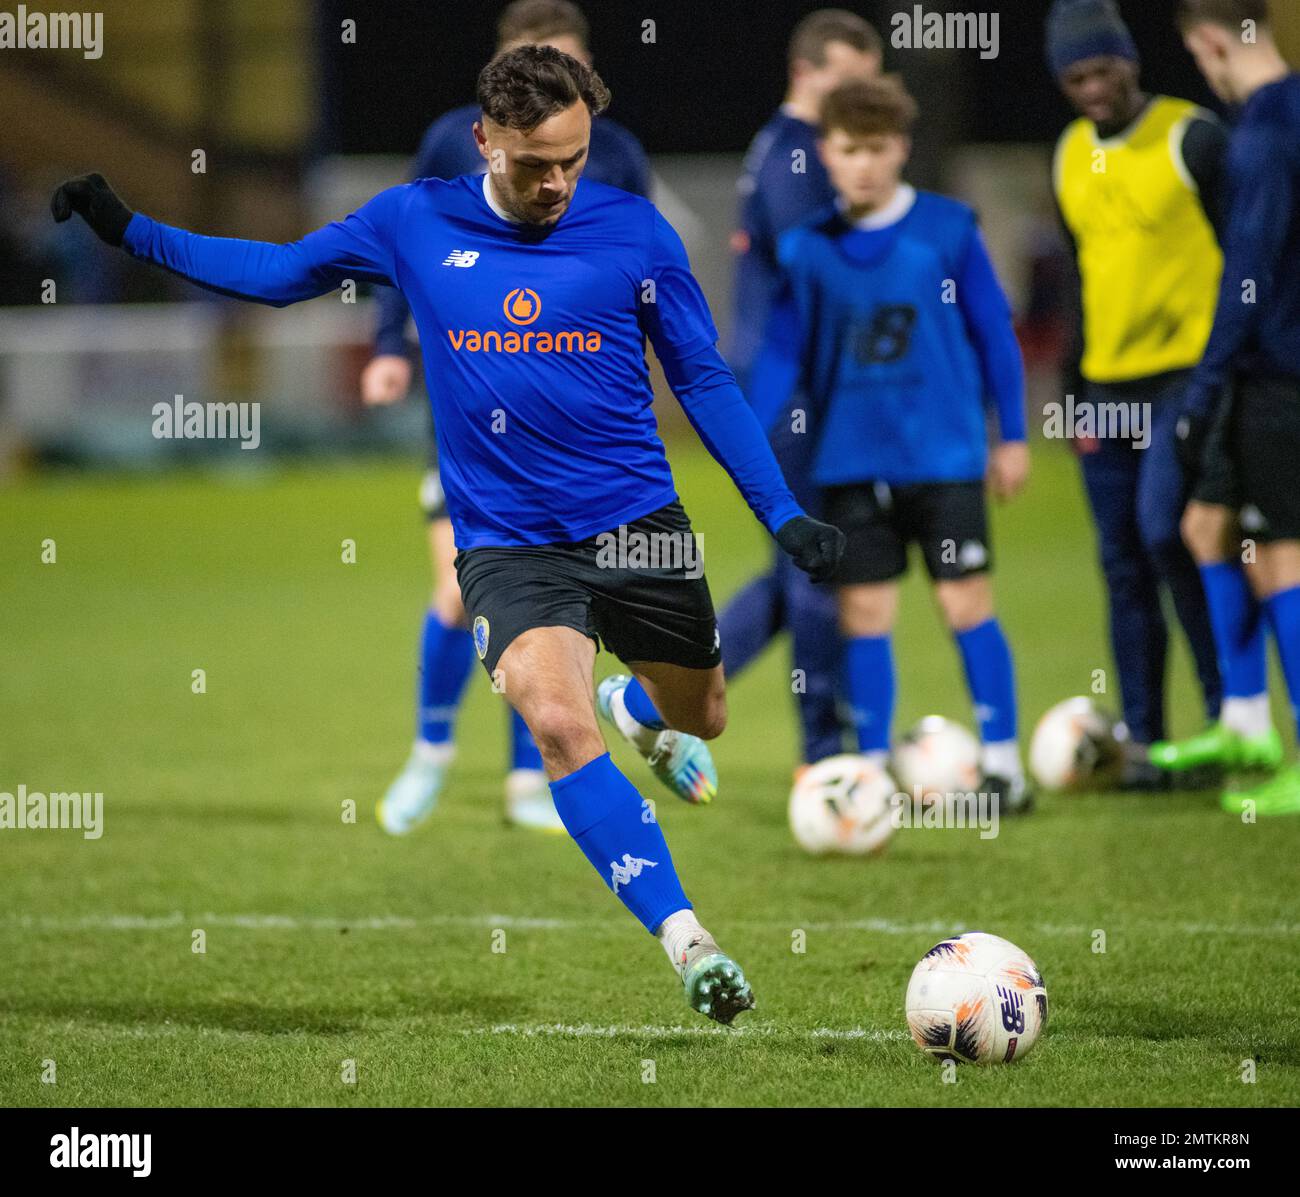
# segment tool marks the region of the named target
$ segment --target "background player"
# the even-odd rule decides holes
[[[380,801],[377,813],[382,827],[396,835],[412,830],[432,814],[454,754],[453,725],[471,667],[473,648],[453,564],[456,550],[438,470],[436,442],[431,433],[428,468],[419,495],[427,520],[434,584],[430,607],[425,614],[420,643],[417,736],[405,766]],[[590,65],[587,21],[578,6],[565,0],[517,0],[503,11],[498,22],[498,52],[523,44],[548,44]],[[379,316],[374,356],[361,375],[362,399],[368,404],[389,404],[407,396],[412,382],[412,365],[406,340],[409,308],[399,291],[384,287],[378,295]],[[518,825],[560,833],[564,830],[550,797],[540,755],[521,717],[511,708],[511,766],[505,790],[507,820]],[[416,156],[412,177],[450,178],[487,169],[472,133],[481,111],[477,104],[468,104],[440,116],[426,131]],[[632,134],[602,114],[592,122],[589,160],[583,176],[649,197],[650,167],[641,145]]]
[[[757,421],[715,347],[716,331],[678,235],[648,201],[592,181],[579,182],[594,116],[608,104],[608,92],[592,69],[551,47],[523,46],[495,58],[481,71],[477,90],[484,117],[474,130],[481,154],[502,169],[448,181],[426,179],[386,190],[344,220],[284,245],[194,235],[131,212],[97,174],[62,184],[51,202],[56,221],[78,212],[103,240],[224,294],[281,306],[331,291],[350,277],[402,286],[419,328],[426,375],[441,380],[430,392],[458,552],[456,566],[479,657],[527,723],[541,750],[557,809],[569,833],[621,902],[659,939],[680,975],[691,1007],[725,1023],[754,1003],[745,975],[694,918],[652,810],[606,752],[594,709],[592,672],[598,639],[625,661],[634,673],[627,706],[642,724],[713,739],[726,725],[725,686],[708,583],[685,568],[601,567],[601,537],[691,535],[655,425],[644,347],[648,338],[683,409],[765,526],[802,567],[824,578],[844,551],[841,533],[804,515],[789,492]],[[477,254],[474,270],[445,265],[455,251]]]
[[[837,195],[836,206],[785,234],[778,245],[789,298],[774,311],[771,336],[758,363],[755,406],[762,420],[780,412],[800,377],[809,398],[813,481],[825,490],[825,517],[847,534],[848,544],[836,581],[841,630],[847,639],[847,673],[860,751],[883,764],[889,752],[895,686],[891,639],[909,544],[919,543],[946,622],[956,638],[981,731],[984,790],[999,795],[1003,813],[1025,811],[1032,802],[1017,743],[1016,695],[1011,652],[994,613],[984,480],[1004,499],[1019,493],[1028,478],[1023,367],[1007,304],[969,207],[902,183],[917,106],[900,84],[880,80],[847,84],[830,93],[823,105],[819,149]],[[1001,440],[989,456],[985,403],[996,408]]]
[[[1140,85],[1137,47],[1112,0],[1056,0],[1047,21],[1047,52],[1052,71],[1079,115],[1057,143],[1053,186],[1081,275],[1081,320],[1066,388],[1087,405],[1116,404],[1141,421],[1140,436],[1130,421],[1127,436],[1101,434],[1075,443],[1097,534],[1109,601],[1111,639],[1130,741],[1120,785],[1128,789],[1166,789],[1171,778],[1148,761],[1148,746],[1165,736],[1165,681],[1168,633],[1160,592],[1167,587],[1194,658],[1208,721],[1218,720],[1222,688],[1203,585],[1178,529],[1190,482],[1179,464],[1174,432],[1183,388],[1208,339],[1222,260],[1213,225],[1219,220],[1226,133],[1215,117],[1185,100],[1145,94]],[[1240,720],[1244,698],[1230,683],[1223,721]]]
[[[1181,431],[1189,456],[1213,484],[1226,457],[1238,485],[1244,531],[1258,543],[1258,583],[1280,657],[1293,710],[1300,713],[1300,489],[1295,480],[1300,457],[1300,221],[1300,77],[1291,70],[1272,37],[1267,0],[1184,0],[1180,20],[1188,49],[1217,95],[1240,110],[1226,162],[1232,201],[1225,233],[1225,262],[1212,336],[1184,397]],[[1207,590],[1222,654],[1227,659],[1262,656],[1262,615],[1236,559],[1225,551],[1222,495],[1198,487],[1184,524],[1189,545],[1221,581]],[[1259,787],[1223,795],[1225,808],[1240,813],[1249,801],[1255,814],[1300,814],[1300,766],[1293,766]],[[1234,766],[1261,764],[1253,743],[1281,754],[1265,701],[1257,704],[1256,726],[1219,739],[1219,762]],[[1169,746],[1167,759],[1173,764],[1204,749],[1204,742]],[[1216,420],[1216,408],[1235,372],[1236,383],[1225,421]],[[1266,679],[1261,666],[1252,678],[1262,689]],[[1205,430],[1217,425],[1223,435],[1204,437]]]
[[[834,194],[815,147],[822,99],[841,82],[878,76],[882,60],[881,40],[875,29],[861,17],[841,9],[825,9],[806,16],[794,29],[788,48],[789,86],[783,104],[751,142],[740,182],[741,201],[740,228],[732,240],[737,256],[728,361],[747,390],[780,281],[775,245],[780,234],[832,202]],[[802,672],[803,688],[798,697],[804,761],[810,763],[841,751],[843,730],[838,707],[842,646],[832,591],[815,585],[778,553],[768,571],[748,584],[727,605],[719,617],[725,670],[734,679],[782,629],[790,632],[794,667]],[[808,477],[810,438],[791,433],[789,420],[776,423],[771,442],[784,474],[804,508],[816,515],[820,500]]]

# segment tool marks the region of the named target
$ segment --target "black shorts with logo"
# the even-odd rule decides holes
[[[1263,543],[1284,540],[1300,540],[1300,485],[1295,477],[1300,456],[1300,378],[1240,378],[1237,383],[1229,432],[1232,459],[1240,482],[1240,519],[1243,533]]]
[[[907,570],[909,544],[918,543],[931,579],[946,582],[988,572],[991,567],[984,482],[923,483],[900,485],[872,482],[827,488],[825,495],[825,518],[844,532],[848,543],[834,583],[842,585],[886,582],[902,576]]]
[[[708,670],[720,664],[721,657],[716,618],[703,567],[700,541],[679,501],[675,501],[628,524],[580,541],[533,546],[483,547],[461,551],[454,562],[477,653],[490,674],[494,673],[501,654],[521,633],[537,627],[568,626],[590,637],[625,662],[650,661]]]

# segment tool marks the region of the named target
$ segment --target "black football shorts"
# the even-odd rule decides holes
[[[537,627],[567,626],[587,635],[625,662],[660,662],[707,670],[721,663],[720,643],[714,609],[704,573],[701,546],[679,501],[618,528],[579,541],[532,546],[479,547],[460,552],[456,559],[457,574],[478,657],[492,675],[503,652],[521,633]]]
[[[933,581],[952,581],[990,571],[992,565],[984,482],[920,483],[903,485],[869,482],[829,488],[825,493],[825,518],[844,532],[848,543],[834,582],[838,585],[881,583],[901,577],[907,570],[909,544],[919,545],[928,571]]]
[[[1295,475],[1300,458],[1300,379],[1242,378],[1237,382],[1232,421],[1232,456],[1240,484],[1240,520],[1243,533],[1263,543],[1285,540],[1300,540],[1300,486]]]

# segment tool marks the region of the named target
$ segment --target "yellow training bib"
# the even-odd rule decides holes
[[[1055,186],[1061,213],[1076,242],[1082,285],[1085,350],[1080,369],[1087,380],[1100,383],[1130,381],[1196,365],[1203,353],[1212,327],[1223,256],[1180,151],[1187,123],[1204,112],[1189,102],[1157,96],[1132,128],[1119,138],[1098,139],[1093,122],[1080,118],[1068,127],[1058,143],[1055,162]]]

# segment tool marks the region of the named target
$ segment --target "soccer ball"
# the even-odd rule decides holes
[[[793,787],[789,802],[789,822],[794,838],[803,849],[813,855],[837,854],[866,855],[881,851],[893,833],[891,800],[897,788],[890,775],[863,756],[847,754],[827,758],[805,769]]]
[[[1099,709],[1089,697],[1069,698],[1051,708],[1038,723],[1030,743],[1029,764],[1034,777],[1046,788],[1059,790],[1077,789],[1089,784],[1102,786],[1118,772],[1122,756],[1114,718]]]
[[[971,792],[979,789],[981,777],[979,741],[966,728],[941,716],[933,715],[924,718],[898,741],[892,755],[892,767],[904,793],[913,794],[919,785],[923,796]]]
[[[968,932],[945,939],[929,950],[914,969],[907,990],[905,1004],[909,1030],[921,1050],[936,1059],[981,1064],[1008,1063],[1026,1056],[1046,1026],[1049,1009],[1043,979],[1032,959],[1009,941],[984,932]]]

